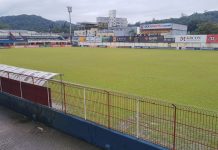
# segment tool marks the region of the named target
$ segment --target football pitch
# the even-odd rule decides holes
[[[155,98],[173,103],[195,106],[211,110],[218,110],[218,51],[196,51],[162,50],[129,49],[97,48],[25,48],[23,49],[0,49],[0,63],[15,66],[52,72],[64,73],[64,80],[71,82],[76,83],[128,93]]]

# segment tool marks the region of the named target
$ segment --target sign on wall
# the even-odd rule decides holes
[[[140,29],[145,29],[143,30],[150,29],[172,29],[173,27],[174,26],[170,23],[166,23],[164,24],[145,24],[140,26]]]
[[[213,34],[215,35],[207,35],[207,43],[218,43],[218,34]]]
[[[102,42],[102,39],[99,37],[86,37],[86,42],[94,42],[92,43],[97,42]]]
[[[207,35],[182,35],[180,36],[176,36],[175,41],[177,43],[206,43],[207,39]]]

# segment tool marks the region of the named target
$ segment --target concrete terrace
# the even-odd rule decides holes
[[[0,107],[0,150],[55,150],[101,150],[83,141],[67,135],[48,127],[40,123],[34,122],[24,116],[1,106]]]

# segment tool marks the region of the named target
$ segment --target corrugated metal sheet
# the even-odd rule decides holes
[[[33,79],[35,85],[43,86],[46,82],[47,79],[50,79],[61,74],[56,73],[52,73],[48,72],[34,70],[26,69],[13,66],[3,65],[5,64],[0,64],[0,77],[4,77],[15,80],[28,83],[33,83]],[[9,75],[8,73],[9,71]]]

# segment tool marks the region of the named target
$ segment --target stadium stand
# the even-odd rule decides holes
[[[17,46],[22,45],[24,46],[29,45],[48,46],[63,46],[71,44],[69,43],[71,42],[67,39],[66,39],[60,35],[51,33],[39,33],[34,31],[20,30],[0,30],[0,46]]]
[[[13,41],[10,37],[10,34],[7,32],[0,31],[0,46],[8,46],[13,45]]]

